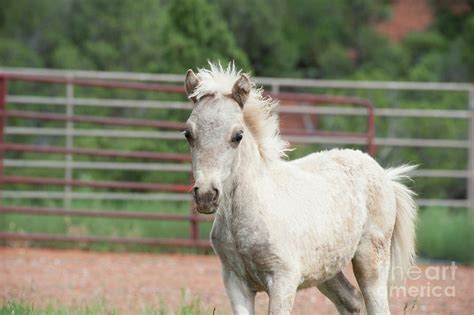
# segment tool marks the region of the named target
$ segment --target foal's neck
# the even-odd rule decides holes
[[[247,131],[247,136],[244,141],[242,141],[238,149],[239,150],[236,164],[234,170],[232,170],[232,178],[229,182],[228,192],[223,211],[239,208],[244,203],[249,200],[254,200],[255,195],[262,180],[268,176],[267,166],[259,151],[257,143],[251,134]]]
[[[247,138],[241,143],[242,147],[240,148],[237,165],[236,172],[234,172],[234,179],[237,183],[246,184],[250,184],[260,178],[265,173],[266,169],[266,163],[260,153],[257,142],[251,133],[247,131]]]

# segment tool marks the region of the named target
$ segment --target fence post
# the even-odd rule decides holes
[[[474,87],[473,85],[469,91],[469,110],[470,114],[469,125],[469,147],[468,160],[469,168],[468,189],[468,195],[467,193],[469,208],[470,206],[470,213],[474,218]]]
[[[190,237],[192,241],[196,242],[198,241],[200,237],[199,228],[199,223],[197,211],[196,211],[194,202],[192,199],[190,202]],[[193,186],[194,184],[194,178],[192,174],[190,177],[190,182]]]
[[[6,125],[6,118],[5,114],[6,108],[7,84],[7,80],[5,76],[0,76],[0,112],[2,113],[0,116],[0,204],[2,200],[2,192],[4,169],[4,151],[5,151],[3,146],[4,142],[4,136]]]
[[[196,242],[198,241],[200,237],[199,232],[199,226],[198,215],[195,209],[193,200],[192,202],[191,200],[190,212],[191,210],[191,237],[192,241]]]
[[[73,77],[68,75],[68,81],[66,87],[66,114],[70,119],[74,114],[74,85],[72,82]],[[66,149],[73,149],[74,145],[74,122],[69,120],[66,123]],[[73,171],[72,167],[73,157],[70,153],[65,156],[65,165],[64,176],[66,181],[69,181],[73,179]],[[72,187],[68,185],[65,185],[64,190],[64,206],[67,210],[71,208],[71,197]]]
[[[280,93],[280,87],[278,83],[275,82],[271,84],[271,91],[274,95],[275,93],[275,95]]]

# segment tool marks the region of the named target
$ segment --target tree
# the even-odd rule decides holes
[[[221,12],[235,36],[238,45],[248,56],[253,69],[255,70],[255,75],[266,76],[270,76],[295,75],[295,67],[298,55],[298,50],[294,40],[288,37],[286,33],[285,26],[287,22],[287,15],[288,3],[283,0],[264,0],[260,1],[246,0],[235,1],[227,0],[215,1],[218,5]]]
[[[47,66],[51,66],[48,57],[51,53],[53,48],[66,35],[62,32],[57,32],[58,29],[63,30],[63,18],[68,2],[64,0],[60,1],[49,0],[41,1],[29,1],[25,0],[11,1],[3,0],[0,4],[2,8],[0,15],[0,63],[5,65],[30,67]],[[26,19],[25,12],[32,12]]]
[[[174,67],[172,71],[181,71],[184,69],[207,65],[207,60],[219,60],[224,64],[233,60],[243,69],[250,70],[248,60],[244,52],[238,48],[233,35],[220,15],[215,5],[211,4],[204,0],[177,0],[170,3],[169,10],[169,19],[173,22],[170,31],[166,37],[167,47],[165,56],[168,60],[172,60]]]

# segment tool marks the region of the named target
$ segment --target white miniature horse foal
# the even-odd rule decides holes
[[[185,82],[185,89],[194,106],[184,133],[191,147],[194,179],[193,195],[199,212],[208,214],[216,213],[211,235],[212,244],[222,263],[224,281],[234,314],[254,314],[254,300],[256,292],[264,291],[269,294],[269,314],[290,314],[297,289],[314,286],[334,302],[340,314],[359,313],[362,306],[362,298],[359,292],[343,275],[342,270],[351,262],[369,314],[389,314],[388,285],[390,270],[397,268],[404,270],[411,264],[414,256],[414,244],[416,207],[410,190],[398,182],[412,167],[404,166],[394,169],[385,170],[367,154],[352,150],[332,150],[313,154],[290,162],[283,160],[287,144],[279,135],[278,117],[272,112],[277,102],[262,96],[262,90],[254,88],[248,77],[230,65],[226,68],[211,64],[210,70],[202,69],[196,75],[189,69]]]

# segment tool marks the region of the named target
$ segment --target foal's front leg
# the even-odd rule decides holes
[[[251,290],[246,283],[237,277],[235,273],[229,270],[223,265],[223,277],[226,290],[230,300],[231,301],[232,311],[234,315],[255,315],[255,309],[254,304],[256,292]]]
[[[269,292],[269,315],[287,315],[291,314],[296,293],[298,285],[298,280],[296,277],[286,276],[281,275],[279,276],[275,276],[273,277]]]

